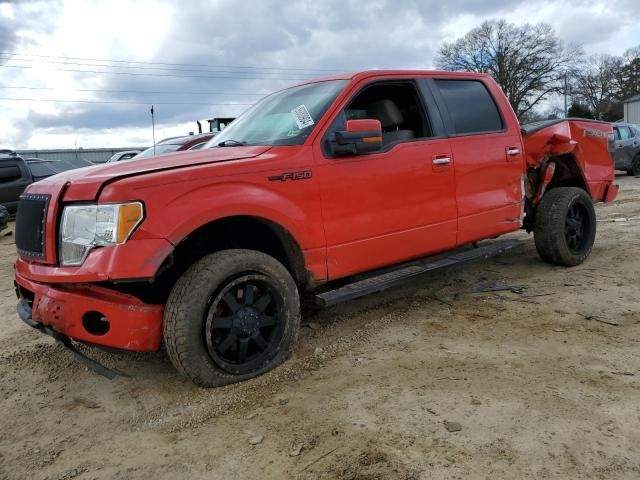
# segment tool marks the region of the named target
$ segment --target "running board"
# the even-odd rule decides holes
[[[362,297],[372,293],[380,292],[392,287],[399,285],[424,274],[460,264],[488,258],[513,248],[523,243],[521,240],[510,240],[496,241],[484,246],[470,249],[433,261],[402,267],[395,270],[362,280],[357,281],[333,290],[316,295],[316,302],[323,307],[328,307],[346,301]]]

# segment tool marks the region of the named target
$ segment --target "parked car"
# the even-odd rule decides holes
[[[15,214],[19,198],[26,187],[31,184],[55,174],[93,164],[85,160],[72,160],[68,161],[46,160],[31,158],[26,160],[21,157],[14,154],[0,155],[0,205],[4,205],[13,216]]]
[[[0,232],[8,227],[8,222],[10,218],[10,216],[9,212],[6,207],[0,205]]]
[[[254,377],[274,368],[288,357],[294,347],[300,325],[301,292],[310,292],[323,305],[364,295],[424,272],[426,267],[408,266],[402,262],[448,251],[450,256],[424,263],[432,270],[483,256],[496,248],[492,242],[460,252],[460,248],[522,229],[534,233],[535,247],[544,262],[571,267],[583,262],[592,251],[596,229],[594,202],[612,201],[618,193],[609,147],[613,140],[612,124],[589,120],[557,120],[521,127],[501,88],[486,74],[419,71],[369,71],[306,82],[263,98],[199,151],[96,167],[81,174],[68,172],[30,186],[21,201],[15,236],[19,255],[15,267],[19,316],[24,322],[72,346],[72,340],[127,350],[154,351],[164,342],[170,359],[179,372],[201,386],[217,386]]]
[[[614,157],[615,169],[620,170],[625,170],[628,175],[640,176],[640,127],[636,125],[624,123],[614,123],[615,146]]]
[[[113,163],[130,159],[142,152],[139,150],[129,150],[131,151],[126,151],[118,152],[113,155],[108,159],[106,163]]]
[[[178,137],[173,137],[165,139],[159,142],[154,146],[150,147],[134,157],[135,160],[139,160],[145,158],[162,155],[179,151],[192,150],[196,150],[201,148],[212,138],[217,134],[213,133],[204,133],[200,134]]]

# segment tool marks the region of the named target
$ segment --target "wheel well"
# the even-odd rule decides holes
[[[545,188],[542,184],[543,180],[544,166],[529,173],[529,184],[533,189],[533,194],[528,200],[525,205],[525,217],[523,221],[523,226],[528,233],[534,230],[537,205],[532,203],[532,199],[540,189],[544,192],[561,187],[576,187],[582,189],[590,196],[590,193],[582,172],[574,157],[568,154],[558,156],[549,158],[544,165],[551,163],[555,163],[555,169],[552,179]]]
[[[562,155],[560,156],[551,158],[549,161],[553,161],[556,166],[554,175],[546,190],[561,187],[578,187],[590,193],[582,172],[574,157],[570,155]]]
[[[304,257],[298,243],[288,231],[279,225],[266,219],[249,216],[234,216],[220,219],[203,225],[185,237],[165,260],[158,270],[154,279],[150,282],[136,282],[116,284],[110,284],[109,287],[135,295],[148,303],[164,303],[177,279],[194,263],[206,255],[223,249],[238,248],[255,250],[268,254],[283,264],[291,274],[298,285],[304,288],[309,283],[309,276],[305,266]]]

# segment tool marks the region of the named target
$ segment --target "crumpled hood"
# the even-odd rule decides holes
[[[72,189],[85,190],[90,187],[96,194],[104,182],[111,182],[118,179],[166,170],[182,168],[205,164],[252,158],[261,155],[273,147],[267,146],[248,146],[244,147],[224,147],[193,151],[178,152],[139,160],[134,159],[111,164],[105,164],[82,168],[61,173],[47,178],[31,185],[28,190],[32,193],[50,193],[65,186]]]

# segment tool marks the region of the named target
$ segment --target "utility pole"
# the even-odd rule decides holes
[[[566,72],[565,71],[564,80],[564,117],[568,119],[568,77]]]
[[[152,120],[152,134],[154,153],[154,157],[156,153],[155,146],[156,148],[155,135],[155,127],[154,112],[154,108],[152,104],[150,111]]]

